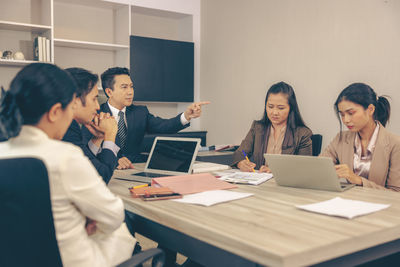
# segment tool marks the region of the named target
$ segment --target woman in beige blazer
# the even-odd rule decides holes
[[[233,164],[243,171],[251,171],[255,168],[259,168],[261,172],[270,172],[269,168],[265,165],[264,153],[283,154],[312,155],[312,144],[311,137],[312,133],[310,129],[306,127],[301,117],[293,88],[284,82],[280,82],[271,86],[266,95],[263,118],[258,121],[254,121],[246,137],[242,142],[240,146],[235,152],[233,158]],[[254,163],[245,159],[245,153],[249,158],[253,156]]]
[[[321,155],[331,157],[336,165],[336,171],[339,177],[345,178],[351,183],[362,186],[380,189],[390,189],[396,191],[400,191],[400,137],[395,135],[384,128],[390,116],[390,105],[387,99],[382,96],[378,97],[372,88],[365,84],[360,83],[356,83],[349,86],[341,92],[336,101],[334,106],[338,116],[340,124],[343,122],[349,130],[338,134]]]

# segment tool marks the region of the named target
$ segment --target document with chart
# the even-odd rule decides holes
[[[230,183],[245,184],[258,185],[272,178],[274,174],[270,173],[248,172],[244,172],[237,170],[227,170],[229,171],[220,172],[216,172],[213,174],[220,179]]]

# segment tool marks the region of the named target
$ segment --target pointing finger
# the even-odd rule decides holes
[[[212,102],[208,101],[204,101],[200,102],[194,103],[200,106],[209,104]]]

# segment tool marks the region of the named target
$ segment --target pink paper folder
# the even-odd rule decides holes
[[[197,193],[212,190],[217,190],[230,189],[237,188],[237,186],[218,179],[212,175],[208,173],[203,173],[199,174],[185,175],[179,176],[175,176],[156,178],[152,178],[152,185],[159,185],[163,187],[169,187],[173,191],[182,195],[189,194]]]

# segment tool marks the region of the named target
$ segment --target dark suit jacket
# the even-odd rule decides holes
[[[156,134],[158,133],[162,134],[175,133],[189,126],[190,124],[183,126],[180,120],[181,114],[171,119],[165,119],[152,115],[145,106],[140,106],[132,104],[131,106],[126,107],[127,135],[127,143],[124,149],[121,149],[118,155],[118,158],[123,157],[127,157],[132,162],[142,162],[146,160],[140,154],[141,145],[146,133]],[[107,102],[101,105],[100,109],[102,112],[106,112],[112,114]],[[82,132],[84,132],[85,139],[89,140],[91,137],[91,133],[86,129]]]
[[[233,165],[235,165],[240,161],[244,159],[243,155],[242,150],[245,151],[249,158],[253,156],[253,162],[257,164],[256,168],[260,168],[260,166],[264,165],[264,155],[266,148],[267,129],[263,124],[257,121],[254,121],[246,137],[242,142],[239,148],[235,152],[233,156]],[[312,155],[312,144],[311,137],[312,133],[310,129],[306,127],[299,127],[294,130],[293,136],[293,143],[287,147],[282,147],[282,154],[307,155]],[[286,132],[285,139],[287,138],[286,136],[288,132]]]
[[[82,129],[74,119],[67,131],[62,140],[68,142],[72,143],[78,146],[82,149],[84,153],[89,159],[105,182],[108,183],[111,178],[114,170],[117,166],[117,158],[114,154],[114,152],[109,149],[103,149],[100,153],[95,156],[91,151],[88,146],[88,141],[91,139],[83,139],[83,130],[88,129],[83,126]]]

